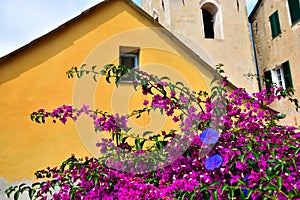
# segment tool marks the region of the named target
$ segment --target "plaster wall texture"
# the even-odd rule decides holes
[[[293,84],[296,91],[294,98],[300,99],[300,82],[298,79],[300,72],[299,68],[300,64],[300,21],[294,24],[291,23],[288,2],[283,0],[277,1],[262,0],[258,6],[256,11],[249,20],[250,20],[253,31],[254,40],[257,58],[257,62],[259,67],[260,75],[262,75],[264,71],[274,69],[286,61],[289,61]],[[293,105],[286,101],[274,104],[273,108],[283,113],[288,114],[286,119],[282,122],[297,126],[300,126],[300,116],[299,112],[296,112]],[[275,11],[278,11],[281,33],[273,39],[271,29],[269,18]],[[262,86],[264,89],[265,85],[262,80]]]
[[[99,151],[95,146],[101,133],[95,133],[91,120],[82,126],[77,126],[71,121],[64,125],[60,123],[54,124],[49,120],[43,125],[35,123],[30,120],[30,114],[38,109],[43,108],[49,111],[64,104],[80,107],[84,104],[90,105],[90,109],[97,108],[112,113],[118,112],[122,114],[128,113],[143,103],[144,95],[134,95],[132,84],[121,84],[117,90],[115,85],[106,83],[103,77],[96,84],[90,76],[87,80],[67,79],[65,72],[73,66],[80,66],[86,63],[90,68],[94,65],[101,67],[110,63],[119,65],[119,46],[125,46],[140,47],[140,68],[150,73],[154,73],[160,76],[169,76],[175,81],[183,81],[195,91],[203,90],[208,91],[210,82],[214,76],[214,70],[198,56],[189,50],[140,9],[124,0],[110,0],[93,9],[88,11],[80,17],[65,24],[59,29],[46,35],[14,53],[0,59],[0,128],[1,132],[0,139],[0,178],[4,179],[0,185],[0,189],[4,192],[4,186],[24,179],[34,181],[34,172],[49,166],[53,167],[58,165],[74,153],[77,157],[96,156]],[[174,126],[171,119],[155,115],[131,121],[131,125],[135,125],[139,131],[152,129],[157,130]],[[201,57],[208,57],[203,53]],[[160,123],[155,122],[160,119]]]
[[[176,0],[163,1],[159,0],[143,0],[142,3],[143,8],[151,15],[156,14],[160,23],[162,24],[170,30],[188,46],[197,53],[197,49],[194,48],[195,44],[201,45],[206,52],[210,55],[211,59],[215,65],[221,63],[225,65],[224,70],[230,81],[232,81],[236,86],[245,88],[250,92],[258,90],[258,86],[257,81],[247,77],[247,74],[255,74],[256,72],[251,44],[252,45],[251,41],[247,15],[246,4],[245,0],[231,1],[233,0],[225,0],[221,1],[217,0],[186,1]],[[217,8],[217,14],[214,20],[218,27],[215,27],[215,39],[205,38],[204,33],[202,11],[202,6],[211,6],[212,2]],[[190,38],[194,42],[185,41],[186,37]]]

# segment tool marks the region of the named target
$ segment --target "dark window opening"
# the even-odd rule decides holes
[[[204,9],[202,9],[203,22],[204,26],[204,30],[205,38],[214,38],[214,21],[213,16],[208,10]]]
[[[121,46],[119,50],[121,52],[119,53],[120,65],[121,65],[125,66],[131,69],[137,68],[139,64],[139,53],[140,49],[136,47],[125,47]],[[132,81],[135,79],[135,75],[134,71],[132,71],[128,73],[122,75],[121,81]]]
[[[267,91],[270,92],[270,88],[271,88],[273,84],[272,81],[272,77],[271,70],[267,70],[269,71],[264,72],[265,84]]]

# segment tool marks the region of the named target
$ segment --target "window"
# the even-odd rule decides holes
[[[292,24],[292,25],[298,22],[299,20],[300,22],[300,1],[298,0],[288,0],[288,4],[289,8],[290,16]]]
[[[271,70],[269,70],[264,73],[265,83],[267,91],[270,91],[270,89],[272,86],[272,75]]]
[[[200,3],[201,12],[203,25],[203,30],[204,36],[205,38],[214,39],[223,39],[223,31],[222,18],[221,5],[219,1],[217,0],[201,0]]]
[[[129,69],[137,68],[139,64],[139,54],[140,48],[134,47],[127,47],[121,46],[119,49],[119,55],[120,53],[119,59],[120,65],[122,65],[131,68]],[[125,74],[122,76],[121,81],[121,82],[132,81],[134,80],[134,73],[130,72],[132,73]]]
[[[290,69],[289,61],[286,61],[286,62],[282,64],[283,74],[283,76],[285,84],[285,88],[292,87],[293,87],[292,78],[291,74]]]
[[[157,12],[153,10],[153,14],[152,15],[154,19],[158,22],[159,20],[159,16],[158,12]]]
[[[278,11],[275,11],[269,18],[270,23],[271,27],[272,37],[273,38],[277,37],[280,33],[281,34],[280,24],[279,20]]]
[[[213,15],[207,10],[203,8],[202,10],[203,22],[204,26],[204,30],[205,38],[214,38],[214,22]]]
[[[292,79],[290,69],[289,61],[287,61],[282,64],[274,69],[266,71],[264,74],[266,87],[267,91],[272,85],[273,82],[274,84],[275,82],[276,86],[281,87],[281,86],[285,89],[291,87],[293,87]]]

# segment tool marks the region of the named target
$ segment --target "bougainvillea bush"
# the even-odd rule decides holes
[[[77,158],[73,155],[59,166],[38,171],[34,174],[41,180],[29,185],[22,184],[18,186],[11,187],[6,190],[7,195],[17,199],[21,193],[28,192],[30,199],[127,199],[158,199],[162,200],[171,199],[300,199],[300,179],[299,175],[300,165],[299,155],[300,151],[299,136],[295,127],[279,125],[280,114],[268,108],[269,105],[284,98],[293,102],[299,108],[297,100],[292,98],[293,88],[286,89],[273,87],[254,94],[248,94],[245,89],[239,88],[230,92],[226,90],[227,82],[226,78],[215,78],[212,82],[212,89],[209,94],[204,91],[191,91],[181,83],[173,83],[166,77],[160,78],[137,69],[133,74],[132,86],[146,97],[141,109],[136,110],[127,115],[111,114],[104,111],[90,110],[88,105],[84,105],[80,108],[75,108],[70,105],[64,105],[49,112],[41,109],[31,114],[31,119],[36,122],[43,123],[49,119],[55,123],[60,122],[65,124],[68,120],[75,121],[82,115],[87,115],[93,120],[95,130],[100,134],[104,131],[110,133],[111,137],[94,143],[102,153],[100,158]],[[158,110],[163,114],[172,119],[174,123],[174,129],[157,133],[146,132],[141,135],[132,132],[127,125],[127,120],[131,117],[136,117],[153,112],[153,110]],[[130,70],[123,66],[108,65],[102,70],[97,71],[96,66],[89,69],[84,64],[81,68],[74,67],[67,72],[68,78],[90,76],[96,80],[101,76],[105,77],[107,82],[114,82],[118,87],[123,75]],[[217,71],[222,74],[222,69],[218,65]]]

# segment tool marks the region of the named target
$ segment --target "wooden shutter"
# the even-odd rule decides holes
[[[293,87],[292,78],[290,68],[289,61],[287,61],[282,64],[283,72],[284,79],[285,83],[285,86],[286,88]]]
[[[279,20],[278,11],[275,11],[269,18],[271,27],[272,37],[273,38],[274,38],[280,34],[281,33],[280,24]]]
[[[288,0],[290,15],[292,24],[294,24],[300,20],[300,1],[298,0]]]
[[[270,89],[272,85],[272,77],[271,70],[267,70],[269,71],[264,72],[265,83],[267,91],[270,91]]]

